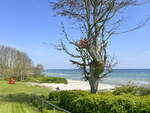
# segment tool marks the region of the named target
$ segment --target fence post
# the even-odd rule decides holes
[[[41,98],[42,102],[42,106],[41,104],[42,109],[42,113],[43,113],[44,103],[44,98]]]
[[[30,101],[32,104],[33,99],[33,95],[31,95]]]
[[[34,95],[35,101],[34,100],[35,103],[33,104],[38,105],[38,101],[36,97]]]
[[[55,107],[53,107],[53,113],[55,113]]]
[[[68,111],[55,105],[51,103],[46,101],[44,97],[37,96],[33,94],[31,97],[31,99],[33,99],[32,103],[36,106],[41,108],[39,109],[41,112],[42,113],[44,112],[44,105],[46,108],[46,104],[51,105],[49,106],[54,106],[52,107],[53,111],[51,112],[55,113],[56,111],[56,109],[63,111],[67,113],[72,113]],[[40,105],[40,106],[39,107],[39,105]]]

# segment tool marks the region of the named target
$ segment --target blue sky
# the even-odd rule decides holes
[[[7,45],[14,47],[18,49],[27,53],[33,60],[35,64],[39,63],[43,64],[45,68],[75,68],[69,61],[70,57],[62,52],[57,51],[52,47],[43,43],[58,43],[60,39],[64,38],[61,32],[61,22],[63,21],[67,29],[70,33],[71,38],[79,37],[79,32],[70,30],[70,22],[65,18],[59,17],[54,17],[51,9],[49,5],[49,0],[0,0],[0,44]],[[146,26],[138,30],[129,33],[118,35],[114,35],[111,40],[109,48],[109,54],[115,57],[118,63],[116,68],[150,68],[150,22],[148,22]],[[132,27],[138,23],[144,20],[146,16],[150,15],[150,4],[143,6],[130,8],[124,11],[126,19],[122,26],[119,30],[122,31],[128,28]]]

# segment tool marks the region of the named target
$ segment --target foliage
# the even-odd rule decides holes
[[[38,76],[38,75],[34,76],[30,76],[26,78],[26,81],[31,82],[45,83],[62,83],[67,84],[67,79],[59,77],[53,77],[41,75]]]
[[[67,79],[59,77],[53,77],[42,75],[33,75],[29,76],[24,76],[24,78],[25,80],[23,81],[27,82],[31,82],[44,83],[62,83],[67,84]],[[21,81],[17,78],[19,77],[13,76],[12,76],[15,81]],[[6,77],[4,80],[9,81],[9,77]],[[0,78],[0,80],[4,81],[3,80],[3,79]]]
[[[87,112],[92,113],[133,113],[132,110],[135,105],[134,106],[134,101],[133,96],[123,95],[119,96],[109,95],[91,95],[87,96],[81,97],[73,101],[74,108],[72,112],[73,113],[83,113],[81,112],[89,113]],[[135,100],[137,100],[136,98]]]
[[[114,90],[114,92],[106,91],[102,91],[100,92],[95,95],[88,93],[90,92],[78,90],[68,91],[59,91],[51,92],[49,95],[48,100],[51,101],[58,101],[59,104],[60,102],[60,106],[68,110],[72,112],[70,113],[149,113],[150,111],[150,93],[148,93],[150,89],[136,86],[126,85],[128,86],[123,86],[119,88],[122,90]],[[138,91],[137,91],[140,95],[137,96],[137,93],[135,93],[138,88]],[[125,88],[124,90],[122,89]],[[143,93],[144,92],[145,92],[147,93]]]
[[[54,113],[53,109],[49,110],[45,108],[44,108],[42,112],[43,113]],[[55,109],[55,113],[66,113],[61,111],[56,110]]]
[[[88,113],[88,112],[93,113],[149,113],[150,111],[150,96],[143,96],[145,97],[136,96],[128,94],[124,94],[122,95],[117,96],[113,95],[92,95],[81,97],[73,101],[74,108],[72,112],[73,113],[79,113],[83,112]]]
[[[59,105],[65,109],[69,110],[70,112],[73,108],[72,103],[73,100],[79,97],[81,97],[89,94],[89,92],[80,90],[73,90],[71,91],[55,91],[50,93],[49,96],[48,100],[51,101],[58,101]]]
[[[48,100],[51,101],[60,101],[60,99],[61,95],[65,92],[63,91],[52,91],[54,92],[50,92],[48,96]]]
[[[67,91],[63,92],[63,93],[60,98],[60,106],[63,106],[63,108],[68,109],[70,112],[72,110],[74,106],[73,106],[72,102],[74,101],[72,100],[78,99],[76,98],[80,97],[90,94],[86,91],[77,90],[73,90],[71,91]]]
[[[145,86],[136,86],[133,84],[129,84],[127,85],[123,85],[119,87],[115,88],[115,91],[114,89],[113,94],[118,95],[120,95],[124,93],[129,93],[133,95],[137,95],[141,96],[150,95],[150,88],[149,88]]]
[[[115,91],[114,89],[113,94],[118,95],[122,94],[123,93],[130,93],[134,95],[136,94],[136,92],[137,86],[131,85],[133,84],[129,84],[127,85],[123,85],[119,87],[115,88]]]

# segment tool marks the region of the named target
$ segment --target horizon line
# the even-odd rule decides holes
[[[64,70],[75,70],[73,69],[80,70],[76,68],[54,68],[52,69],[44,69],[47,70],[53,70],[57,69]],[[115,68],[112,70],[117,69],[150,69],[150,68]]]

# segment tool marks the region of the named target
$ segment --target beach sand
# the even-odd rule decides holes
[[[90,90],[90,86],[88,82],[87,81],[75,80],[68,80],[68,84],[64,84],[52,83],[29,83],[34,86],[35,85],[43,87],[49,87],[53,90],[56,90],[57,86],[60,90]],[[115,88],[116,86],[115,85],[105,84],[100,83],[98,89],[99,90],[110,90]]]

